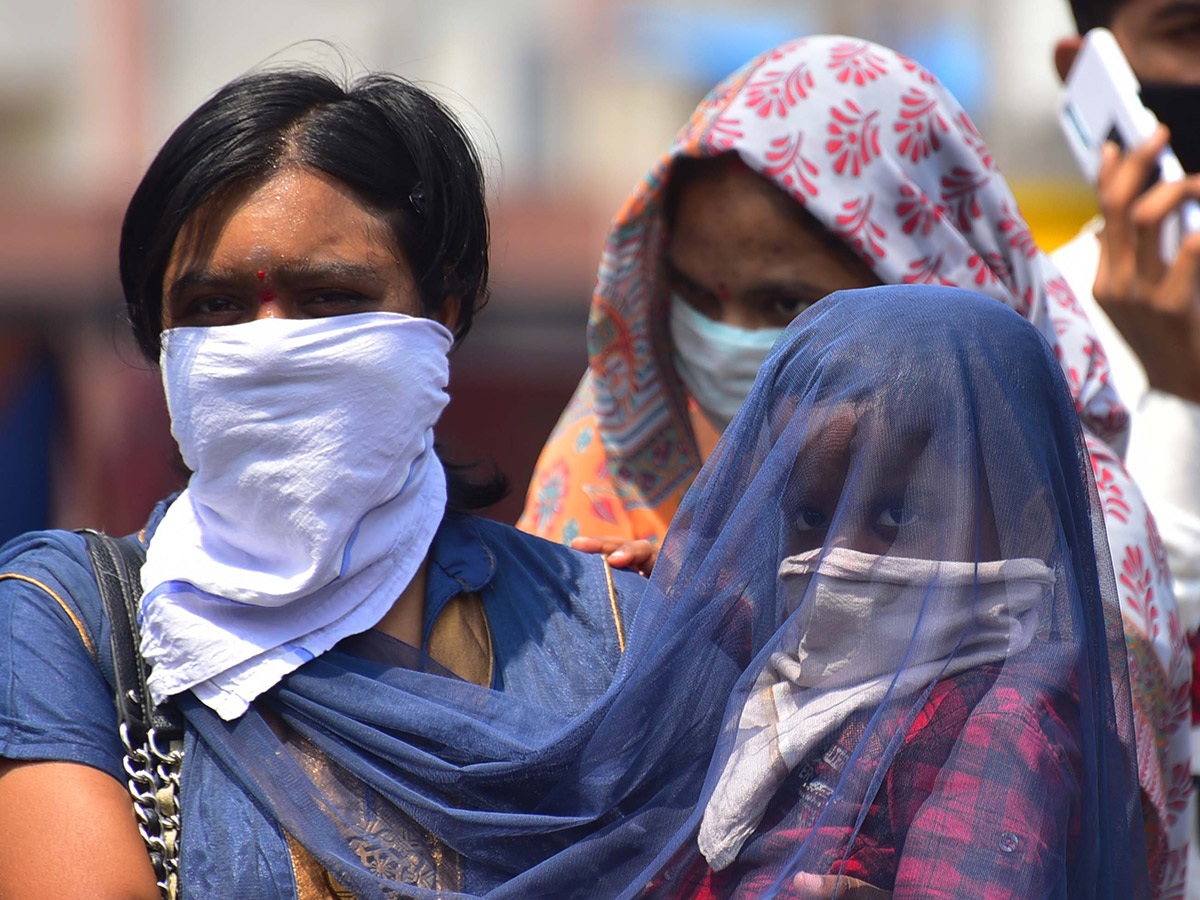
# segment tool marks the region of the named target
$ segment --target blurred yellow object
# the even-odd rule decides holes
[[[1082,183],[1031,180],[1027,181],[1010,181],[1010,186],[1036,242],[1043,251],[1052,252],[1075,237],[1080,228],[1098,212],[1095,196],[1089,187]]]

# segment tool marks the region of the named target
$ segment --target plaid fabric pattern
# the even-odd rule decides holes
[[[840,873],[892,892],[895,900],[938,900],[942,898],[1002,900],[1056,895],[1054,880],[1069,870],[1069,857],[1079,831],[1079,740],[1070,723],[1079,720],[1073,691],[1047,691],[1032,698],[1008,685],[998,667],[984,667],[937,684],[916,716],[877,793],[857,835],[831,833],[817,822],[846,773],[865,731],[866,716],[853,718],[818,756],[797,768],[775,797],[757,831],[732,866],[714,873],[691,843],[649,888],[648,895],[696,900],[728,900],[769,895],[785,861],[806,841],[820,853],[807,869],[821,875]],[[873,729],[858,758],[880,759],[886,739],[901,723]],[[777,897],[792,897],[789,873]]]

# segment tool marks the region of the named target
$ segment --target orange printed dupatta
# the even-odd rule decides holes
[[[589,368],[539,456],[518,528],[566,544],[579,535],[616,535],[659,542],[703,462],[688,416],[688,399],[672,365],[666,325],[666,292],[662,289],[661,254],[664,237],[662,207],[666,177],[675,158],[717,155],[704,140],[704,135],[755,68],[753,62],[725,80],[704,100],[663,158],[641,182],[616,217],[603,251],[588,324]]]
[[[659,540],[703,462],[687,413],[687,398],[672,365],[667,330],[667,294],[662,275],[664,186],[674,159],[736,152],[749,167],[770,179],[862,257],[884,284],[929,283],[967,287],[997,298],[1033,321],[1059,353],[1086,426],[1112,446],[1122,446],[1127,416],[1107,381],[1107,365],[1090,327],[1058,272],[1034,243],[987,148],[965,112],[927,69],[891,50],[851,38],[824,36],[788,42],[753,60],[712,91],[615,218],[602,255],[588,326],[589,370],[539,458],[519,528],[550,539],[569,542],[574,536],[610,534]]]

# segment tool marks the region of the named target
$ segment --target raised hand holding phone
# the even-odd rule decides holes
[[[1059,115],[1069,143],[1084,174],[1095,184],[1104,224],[1098,236],[1101,251],[1092,294],[1141,361],[1151,387],[1200,404],[1200,203],[1200,177],[1186,175],[1169,145],[1169,134],[1138,99],[1138,83],[1110,31],[1096,28],[1087,35],[1065,83]]]
[[[1081,170],[1092,184],[1098,184],[1103,161],[1104,146],[1111,141],[1123,154],[1152,140],[1160,126],[1157,119],[1140,101],[1140,85],[1112,33],[1103,27],[1088,31],[1064,85],[1059,106],[1060,123]],[[1166,225],[1163,244],[1164,262],[1173,259],[1180,240],[1188,234],[1200,231],[1200,204],[1189,198],[1181,204],[1175,221]],[[1186,174],[1169,144],[1163,143],[1154,158],[1155,167],[1146,181],[1171,183],[1185,180]]]

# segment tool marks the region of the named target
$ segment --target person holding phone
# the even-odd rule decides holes
[[[1100,26],[1111,30],[1141,85],[1140,100],[1164,125],[1150,140],[1123,153],[1115,144],[1106,148],[1096,187],[1101,214],[1053,256],[1099,333],[1108,354],[1116,387],[1133,417],[1127,463],[1159,521],[1174,580],[1175,591],[1185,629],[1193,634],[1200,625],[1200,233],[1183,238],[1173,259],[1164,260],[1159,241],[1164,224],[1190,198],[1200,198],[1200,4],[1145,0],[1070,0],[1079,33],[1059,40],[1054,51],[1058,74],[1065,79],[1081,47],[1084,32]],[[1153,183],[1156,158],[1168,142],[1188,175],[1183,181]]]
[[[1140,84],[1139,99],[1163,124],[1149,140],[1124,152],[1113,144],[1106,146],[1096,185],[1100,214],[1052,256],[1095,327],[1108,354],[1115,386],[1131,412],[1130,443],[1125,461],[1159,522],[1182,623],[1195,652],[1200,636],[1200,426],[1200,233],[1183,237],[1173,258],[1164,259],[1161,237],[1164,226],[1190,198],[1200,197],[1200,4],[1147,0],[1071,0],[1070,6],[1079,32],[1056,42],[1054,62],[1060,77],[1066,80],[1088,30],[1099,27],[1110,29]],[[1182,180],[1153,182],[1158,154],[1169,144],[1188,176]],[[1190,853],[1190,896],[1200,896],[1200,858]],[[1197,841],[1195,808],[1173,826],[1178,833],[1191,826],[1191,845]],[[1200,710],[1193,667],[1193,723]],[[1191,773],[1196,782],[1197,764],[1194,752]],[[1193,747],[1200,734],[1192,730]]]

